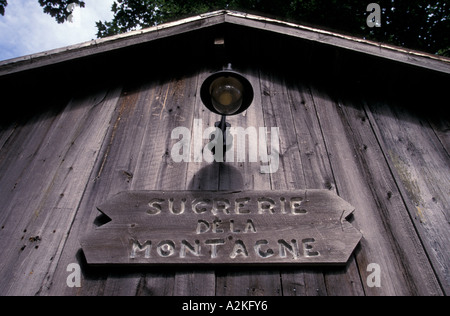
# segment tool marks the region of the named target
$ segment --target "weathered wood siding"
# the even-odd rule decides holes
[[[337,53],[329,64],[338,63],[330,69],[331,80],[306,80],[300,71],[289,71],[255,62],[240,70],[251,82],[255,90],[255,100],[246,113],[228,119],[233,126],[280,127],[280,169],[272,174],[261,174],[259,163],[174,163],[170,154],[174,142],[169,135],[175,127],[184,126],[193,129],[195,119],[202,119],[203,129],[211,126],[219,119],[203,107],[199,94],[200,85],[213,69],[208,67],[189,67],[172,72],[151,72],[132,80],[125,76],[90,88],[64,92],[63,97],[52,99],[52,106],[1,120],[0,139],[0,295],[368,295],[449,295],[450,235],[449,223],[450,195],[449,117],[447,107],[424,104],[425,97],[404,99],[391,91],[374,96],[363,93],[359,86],[353,86],[357,80],[334,87],[330,84],[350,61]],[[117,193],[128,190],[263,190],[330,189],[357,208],[351,221],[363,234],[363,238],[347,265],[341,268],[189,268],[94,268],[86,265],[79,240],[105,220],[95,208]],[[73,262],[82,266],[81,288],[67,287],[68,267]],[[367,266],[376,262],[381,268],[381,288],[369,287]],[[37,96],[34,100],[37,105],[46,103],[49,92]],[[302,51],[302,56],[314,55],[310,48]],[[15,96],[20,109],[21,101],[21,96]],[[427,106],[432,112],[417,110]]]

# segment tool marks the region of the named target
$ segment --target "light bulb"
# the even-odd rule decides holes
[[[242,84],[239,80],[235,78],[230,76],[226,77],[220,77],[213,81],[210,87],[210,93],[212,101],[212,104],[215,110],[224,115],[231,115],[237,112],[241,108],[243,100],[243,93],[244,88]]]

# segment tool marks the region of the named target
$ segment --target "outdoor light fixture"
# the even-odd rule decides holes
[[[238,115],[248,109],[253,100],[254,94],[252,84],[244,77],[231,69],[231,65],[228,65],[228,69],[214,73],[205,80],[201,88],[201,97],[202,101],[207,108],[214,113],[224,116]]]
[[[201,89],[201,99],[205,106],[212,112],[219,115],[222,115],[221,122],[216,122],[215,126],[221,128],[223,136],[224,152],[226,151],[227,137],[226,128],[232,126],[226,122],[226,117],[239,114],[243,112],[249,108],[254,98],[254,91],[250,82],[242,75],[232,70],[231,64],[228,64],[228,67],[209,76],[203,83]]]

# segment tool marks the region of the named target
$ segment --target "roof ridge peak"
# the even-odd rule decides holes
[[[37,53],[16,58],[0,61],[0,76],[79,58],[83,56],[107,52],[113,50],[179,34],[225,23],[234,24],[296,37],[363,53],[450,74],[450,58],[430,54],[405,48],[368,40],[361,38],[285,21],[244,12],[231,10],[217,10],[154,26],[147,28],[93,40],[73,45]]]

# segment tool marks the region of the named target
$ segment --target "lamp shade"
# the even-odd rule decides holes
[[[228,70],[224,70],[213,74],[206,79],[202,85],[201,90],[201,97],[202,101],[207,108],[214,113],[226,116],[236,115],[243,112],[248,109],[252,102],[254,97],[254,92],[251,83],[244,77],[240,74],[236,72]]]

